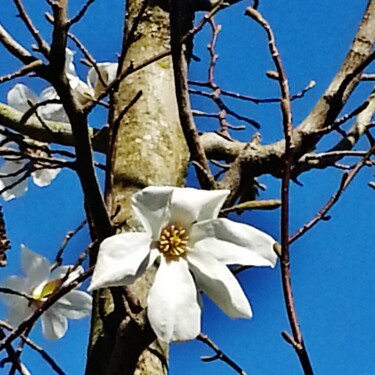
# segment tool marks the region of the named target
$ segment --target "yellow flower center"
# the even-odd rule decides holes
[[[57,279],[49,281],[48,282],[41,287],[41,286],[36,287],[32,292],[31,294],[32,298],[36,301],[43,301],[59,288],[61,284],[61,279]]]
[[[161,253],[167,257],[180,257],[187,251],[188,237],[189,239],[186,229],[180,226],[172,224],[164,228],[161,233],[159,241],[158,248]]]

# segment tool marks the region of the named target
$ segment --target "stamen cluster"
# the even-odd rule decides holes
[[[158,249],[163,254],[167,257],[180,257],[187,251],[188,237],[189,239],[186,229],[180,226],[174,225],[176,224],[171,224],[163,229],[161,232],[160,237]]]

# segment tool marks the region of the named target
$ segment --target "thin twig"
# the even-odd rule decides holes
[[[349,172],[345,172],[342,177],[340,184],[337,190],[312,220],[306,224],[291,236],[290,236],[289,241],[290,245],[292,243],[312,228],[320,221],[324,220],[328,212],[335,204],[339,199],[348,186],[363,166],[365,166],[370,157],[374,154],[375,150],[375,146],[373,146],[367,153],[362,160],[357,163],[353,169]]]
[[[237,364],[224,353],[223,353],[217,345],[206,335],[202,333],[200,333],[196,339],[200,341],[211,348],[215,353],[215,355],[210,357],[201,357],[201,360],[205,362],[210,362],[215,360],[219,360],[227,364],[228,365],[239,374],[242,375],[247,375],[245,371]]]
[[[20,44],[12,38],[10,34],[6,31],[2,25],[0,23],[0,40],[2,44],[11,54],[17,58],[26,65],[36,61],[38,61],[38,59],[33,56]]]
[[[94,69],[98,76],[99,81],[100,81],[105,88],[107,85],[97,64],[96,61],[85,47],[75,35],[71,33],[68,33],[68,37],[74,42],[84,55],[90,64]]]
[[[375,75],[374,73],[370,74],[367,74],[363,73],[361,77],[361,80],[366,81],[375,81]]]
[[[124,33],[125,36],[124,36],[121,56],[119,60],[119,67],[122,66],[123,62],[126,57],[128,51],[134,40],[136,36],[136,32],[139,24],[145,12],[149,2],[149,0],[143,0],[138,13],[131,25],[131,27],[128,33]],[[129,21],[128,19],[127,22]]]
[[[153,63],[158,61],[171,54],[171,49],[167,49],[166,51],[158,54],[142,62],[137,65],[131,64],[107,86],[105,90],[97,96],[97,101],[104,99],[108,94],[117,90],[122,80],[123,80],[130,75],[144,68]],[[207,13],[195,27],[190,30],[179,40],[179,44],[181,45],[187,40],[192,37],[201,30],[211,17],[215,15],[219,10],[225,7],[224,1],[220,0],[218,4],[208,13]],[[89,114],[93,109],[97,103],[93,101],[86,104],[84,108],[84,113]]]
[[[279,208],[281,205],[281,201],[277,199],[271,199],[269,200],[256,200],[244,202],[227,208],[222,209],[220,212],[223,213],[228,213],[236,211],[253,210],[273,210]]]
[[[65,237],[56,255],[55,260],[51,267],[51,271],[52,270],[61,265],[63,260],[62,256],[65,249],[69,242],[80,230],[84,228],[87,223],[87,219],[85,219],[74,229],[66,233]]]
[[[46,351],[46,350],[36,344],[30,339],[24,335],[20,335],[20,339],[27,345],[34,350],[40,354],[42,358],[46,361],[57,374],[61,375],[65,375],[65,373],[56,362]],[[0,321],[0,326],[10,331],[14,330],[14,327],[10,326],[7,322]]]
[[[47,59],[48,57],[50,48],[48,44],[42,37],[40,34],[39,30],[34,26],[30,17],[26,11],[21,0],[13,0],[19,12],[19,15],[21,19],[35,40],[38,45],[40,51]]]
[[[197,162],[205,170],[204,174],[200,168],[196,168],[198,179],[202,187],[209,189],[214,188],[216,184],[212,174],[203,148],[201,144],[199,135],[192,115],[187,80],[187,69],[183,49],[181,44],[182,32],[182,26],[184,14],[189,11],[186,7],[190,5],[180,0],[172,0],[170,4],[171,48],[174,76],[176,96],[181,125],[191,156],[192,160]]]
[[[18,70],[17,71],[0,77],[0,84],[11,80],[19,77],[24,76],[32,72],[34,72],[44,64],[41,60],[36,60],[22,67]]]
[[[17,369],[20,373],[22,375],[31,375],[20,361],[13,347],[9,344],[8,343],[5,347],[5,348],[8,354],[8,358],[10,362],[15,365]],[[0,338],[1,340],[5,339],[6,336],[3,330],[4,329],[0,329]]]
[[[250,17],[262,26],[267,33],[269,50],[277,71],[278,79],[282,97],[281,107],[283,122],[283,128],[285,144],[285,151],[282,162],[282,182],[281,195],[282,199],[281,214],[281,244],[282,248],[281,259],[281,265],[282,281],[285,303],[289,321],[293,334],[294,341],[298,344],[294,348],[299,359],[305,375],[313,375],[313,370],[311,364],[304,342],[298,320],[293,297],[290,267],[289,244],[289,188],[290,184],[294,145],[292,136],[293,132],[290,96],[288,82],[280,55],[277,48],[273,32],[270,25],[257,10],[250,7],[246,9],[246,15]]]
[[[112,145],[112,140],[116,139],[116,137],[121,121],[129,110],[134,106],[141,97],[143,93],[142,94],[142,90],[139,90],[135,96],[132,99],[129,104],[124,107],[114,120],[111,126],[112,126],[111,133],[111,147]]]
[[[77,15],[71,18],[68,22],[68,27],[70,27],[74,24],[79,22],[85,15],[91,4],[94,3],[95,0],[87,0],[86,2],[77,14]]]

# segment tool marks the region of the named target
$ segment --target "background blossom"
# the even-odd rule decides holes
[[[51,265],[47,259],[33,252],[23,245],[21,245],[21,263],[25,277],[11,276],[2,282],[1,286],[21,293],[27,295],[29,299],[19,295],[9,294],[0,294],[0,298],[8,305],[9,311],[7,320],[12,326],[16,326],[31,315],[38,307],[44,301],[55,291],[62,285],[68,284],[84,271],[80,266],[73,270],[73,266],[61,266],[50,272]],[[72,290],[57,301],[47,310],[41,315],[42,331],[45,337],[52,340],[60,338],[64,336],[68,328],[68,319],[81,319],[89,315],[91,311],[92,298],[88,293],[78,290]]]

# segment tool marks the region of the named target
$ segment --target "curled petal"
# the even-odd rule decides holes
[[[55,168],[53,169],[39,169],[31,173],[31,175],[35,184],[40,187],[44,187],[50,185],[50,184],[60,172],[60,168]]]
[[[150,290],[148,300],[148,317],[152,328],[157,336],[167,342],[192,340],[200,333],[200,318],[201,312],[199,304],[197,300],[197,291],[192,277],[188,269],[186,261],[182,260],[167,262],[162,258],[154,283]]]
[[[168,205],[171,198],[171,195],[174,189],[173,187],[162,187],[150,186],[136,193],[132,197],[131,202],[133,209],[143,225],[146,231],[151,234],[154,240],[158,239],[162,228],[166,225],[169,220],[168,211]]]
[[[27,276],[30,288],[32,289],[48,279],[50,271],[50,263],[46,258],[39,255],[33,252],[25,246],[26,245],[21,244],[21,262],[22,268],[26,275]]]
[[[7,103],[12,107],[20,112],[24,113],[34,104],[38,103],[38,98],[35,93],[24,84],[17,84],[7,93]]]
[[[7,201],[14,199],[23,195],[28,189],[27,179],[23,178],[27,172],[25,168],[28,163],[24,160],[6,160],[0,170],[0,190],[3,191],[1,194],[4,200]],[[3,190],[6,188],[7,188],[4,192]],[[18,171],[21,173],[16,173]]]
[[[68,48],[65,49],[66,54],[65,59],[65,70],[67,74],[74,75],[76,76],[76,73],[74,63],[74,58],[75,52],[71,50]]]
[[[94,271],[89,290],[95,290],[101,288],[113,286],[119,286],[131,283],[145,271],[150,264],[150,261],[154,262],[155,258],[152,254],[152,259],[150,260],[151,243],[150,238],[146,233],[125,233],[112,236],[104,240],[100,245],[97,262]]]
[[[50,103],[38,108],[38,113],[43,119],[48,120],[55,121],[68,122],[68,118],[63,108],[62,104],[56,103]],[[39,97],[39,102],[43,102],[48,100],[52,100],[59,99],[59,97],[56,91],[53,87],[48,87],[42,91]]]
[[[91,87],[90,87],[85,83],[75,76],[72,76],[68,75],[69,82],[72,89],[73,89],[76,96],[80,104],[84,105],[86,104],[94,98],[94,93]]]
[[[192,251],[208,254],[225,264],[234,264],[258,266],[269,266],[274,267],[277,260],[277,256],[273,248],[275,241],[271,236],[251,226],[231,221],[227,219],[217,219],[200,222],[194,225],[192,229],[189,245],[192,247]]]
[[[250,305],[240,285],[237,280],[227,267],[214,258],[205,254],[201,254],[193,252],[188,254],[188,258],[189,266],[195,277],[198,287],[204,292],[228,315],[233,318],[250,318],[252,314]]]
[[[74,319],[74,320],[83,318],[91,314],[92,306],[92,297],[88,293],[81,291],[77,290],[73,290],[58,300],[55,305],[55,309],[56,313],[60,314],[70,319]]]
[[[218,216],[220,209],[229,193],[229,190],[215,190],[213,191],[201,190],[190,188],[174,188],[173,191],[170,204],[171,220],[172,222],[176,222],[188,228],[195,222],[216,218]]]
[[[54,340],[59,339],[64,336],[67,330],[68,326],[67,318],[59,313],[58,309],[56,310],[53,306],[43,314],[41,319],[42,323],[42,330],[43,334],[46,338],[50,340]]]
[[[116,77],[118,68],[118,63],[112,63],[106,62],[104,63],[98,63],[97,66],[100,72],[104,82],[107,87],[112,81],[113,82]],[[95,68],[91,68],[88,73],[87,78],[88,85],[92,88],[96,97],[98,97],[105,89],[105,87],[99,78],[97,72]]]

